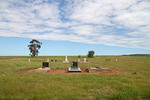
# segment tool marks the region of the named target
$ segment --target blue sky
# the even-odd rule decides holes
[[[150,53],[150,1],[148,0],[0,0],[0,48],[0,56],[19,55],[28,55],[29,51],[27,46],[32,39],[36,39],[43,43],[40,51],[39,55],[86,55],[89,50],[94,50],[96,55],[110,55],[133,54],[138,53],[142,54],[146,54]]]

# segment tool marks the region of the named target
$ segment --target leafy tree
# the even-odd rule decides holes
[[[95,52],[92,50],[90,51],[89,51],[87,56],[89,57],[87,58],[93,58]]]
[[[37,41],[39,40],[32,39],[34,40],[30,41],[30,45],[28,45],[30,52],[31,57],[39,56],[38,55],[40,47],[41,49],[42,42]]]

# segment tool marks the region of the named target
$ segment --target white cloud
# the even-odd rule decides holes
[[[0,36],[15,37],[22,37],[42,39],[53,40],[61,40],[77,42],[91,43],[98,44],[102,44],[114,46],[128,47],[139,48],[150,49],[150,39],[149,41],[150,35],[150,1],[146,0],[65,0],[60,2],[53,0],[54,1],[43,0],[45,1],[39,0],[28,1],[20,0],[0,0]]]
[[[73,26],[71,27],[72,33],[79,35],[90,36],[94,35],[95,34],[94,31],[94,27],[90,25],[81,25],[79,26]]]
[[[76,21],[80,21],[82,23],[86,23],[101,24],[110,24],[109,19],[110,19],[109,16],[111,16],[112,12],[112,8],[111,5],[105,4],[107,5],[103,5],[102,3],[93,2],[86,0],[88,1],[84,1],[77,6],[73,8],[73,11],[69,18]]]
[[[35,10],[37,12],[37,16],[38,15],[43,19],[55,19],[59,18],[59,13],[58,4],[56,3],[50,4],[44,3],[44,4],[36,6],[35,9],[32,10]]]

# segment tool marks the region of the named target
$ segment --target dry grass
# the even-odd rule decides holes
[[[130,99],[137,100],[145,99],[149,100],[150,98],[150,57],[135,57],[119,56],[117,57],[102,57],[90,58],[87,60],[91,63],[79,63],[79,67],[83,69],[87,67],[93,67],[96,65],[101,67],[125,71],[131,73],[123,73],[108,75],[98,74],[100,75],[94,74],[75,74],[71,75],[65,74],[55,74],[33,73],[16,73],[19,71],[38,68],[42,66],[42,62],[47,60],[47,57],[30,58],[32,62],[28,62],[29,57],[0,57],[0,99],[3,100],[7,99],[10,100],[24,100],[22,99],[31,100],[35,99],[39,100],[43,99],[48,100],[55,100],[53,99],[60,100],[132,100]],[[53,69],[67,69],[70,67],[70,63],[62,63],[66,57],[50,57],[50,60],[53,59],[57,60],[57,62],[50,62],[50,67]],[[77,62],[78,58],[76,57],[72,57],[68,57],[69,61],[76,60]],[[105,59],[110,59],[109,63]],[[80,58],[81,62],[84,57]],[[119,59],[116,63],[115,59]]]

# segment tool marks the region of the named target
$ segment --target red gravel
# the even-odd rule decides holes
[[[44,73],[53,74],[101,74],[108,75],[117,74],[128,73],[130,73],[126,71],[122,71],[114,69],[115,70],[109,71],[101,71],[103,72],[99,71],[101,72],[96,72],[90,73],[86,70],[88,69],[81,69],[81,73],[79,72],[68,72],[68,69],[52,69],[49,71]],[[28,70],[23,70],[17,73],[33,73],[35,69],[26,69]]]

